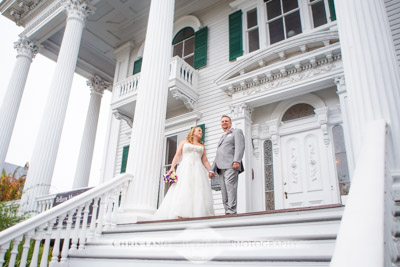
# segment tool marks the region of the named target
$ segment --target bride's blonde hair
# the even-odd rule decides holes
[[[193,139],[194,133],[196,129],[196,128],[200,128],[202,131],[202,128],[198,126],[196,126],[192,128],[189,132],[186,139],[190,144],[193,144]],[[199,141],[202,145],[203,143],[201,139]]]

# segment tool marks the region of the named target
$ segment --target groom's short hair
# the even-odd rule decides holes
[[[231,122],[231,118],[229,117],[230,116],[225,115],[221,116],[221,121],[223,117],[224,119],[224,117],[229,119],[230,123]]]

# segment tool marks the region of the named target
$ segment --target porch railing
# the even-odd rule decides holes
[[[333,257],[331,263],[331,267],[361,266],[365,267],[388,266],[392,266],[392,261],[396,261],[396,254],[394,246],[392,230],[394,218],[392,213],[394,204],[391,194],[392,179],[389,171],[387,171],[388,166],[388,162],[385,156],[387,152],[386,123],[384,120],[378,120],[371,123],[366,130],[366,136],[363,142],[359,158],[357,162],[347,203],[344,211]]]
[[[33,245],[33,251],[30,266],[37,266],[39,261],[41,267],[48,266],[48,261],[49,253],[52,253],[51,257],[50,266],[56,266],[66,263],[69,251],[84,250],[87,239],[98,236],[102,233],[103,229],[109,229],[116,225],[116,218],[117,212],[121,212],[125,199],[128,186],[134,177],[129,174],[122,174],[107,182],[85,192],[59,205],[45,211],[10,228],[0,232],[0,267],[5,261],[5,254],[7,250],[11,249],[8,266],[14,266],[18,256],[20,262],[19,266],[26,266],[29,250]],[[52,250],[50,247],[51,238],[55,241]],[[39,260],[39,248],[43,251]],[[22,252],[18,253],[20,244],[22,247]]]

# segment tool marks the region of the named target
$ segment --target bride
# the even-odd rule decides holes
[[[208,172],[210,169],[210,164],[206,156],[205,146],[201,143],[202,131],[201,127],[193,127],[188,134],[187,138],[179,144],[178,148],[171,165],[170,171],[175,171],[175,167],[182,155],[182,160],[177,169],[176,174],[178,177],[178,182],[171,185],[160,207],[153,216],[153,219],[173,219],[189,217],[193,217],[214,216],[213,199]]]

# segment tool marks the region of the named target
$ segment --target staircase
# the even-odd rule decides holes
[[[195,265],[208,266],[319,266],[328,266],[333,253],[335,242],[344,207],[339,206],[278,211],[203,218],[150,222],[144,222],[136,224],[119,225],[112,229],[103,231],[102,235],[86,243],[84,251],[76,250],[69,253],[69,266],[94,266],[98,267],[114,265],[123,266],[191,266]]]

